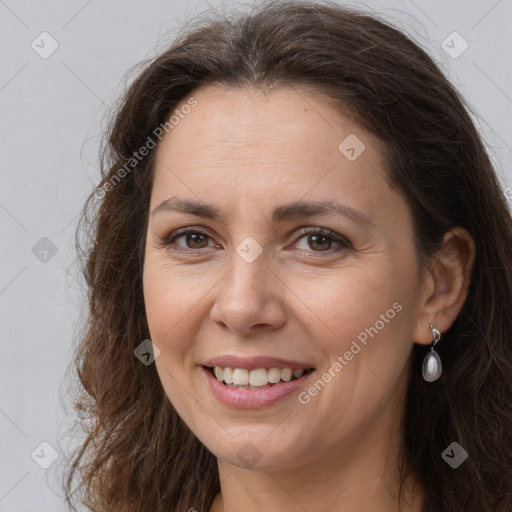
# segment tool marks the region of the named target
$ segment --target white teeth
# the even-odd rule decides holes
[[[224,368],[223,381],[227,384],[232,384],[233,382],[233,369],[231,368]],[[218,379],[221,380],[223,380],[222,379]]]
[[[302,369],[294,369],[292,374],[294,378],[298,378],[302,376],[304,374],[304,370]]]
[[[271,383],[278,383],[281,379],[281,369],[277,368],[271,368],[268,372],[268,381]]]
[[[243,369],[235,368],[233,371],[233,384],[241,386],[250,384],[249,383],[249,372],[247,369]]]
[[[290,381],[292,377],[293,373],[292,369],[286,368],[281,370],[281,379],[286,382]]]
[[[230,387],[236,387],[240,389],[263,389],[269,387],[269,384],[276,384],[282,381],[287,382],[299,378],[305,373],[305,369],[277,368],[271,368],[269,369],[261,368],[250,370],[239,368],[223,368],[217,366],[213,368],[213,372],[216,378]]]
[[[250,371],[249,376],[249,384],[252,386],[265,386],[268,382],[268,374],[267,370],[263,368],[255,369]]]

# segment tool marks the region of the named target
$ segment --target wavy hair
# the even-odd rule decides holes
[[[273,88],[304,86],[322,94],[382,142],[388,179],[404,196],[413,214],[415,242],[422,265],[435,255],[446,232],[457,225],[467,229],[476,242],[476,255],[468,297],[456,320],[437,347],[445,370],[438,382],[426,383],[420,374],[426,347],[414,344],[405,413],[404,464],[400,466],[402,485],[410,472],[417,473],[426,495],[422,512],[504,512],[512,510],[512,221],[507,201],[485,147],[470,115],[472,110],[425,51],[401,31],[377,17],[328,2],[276,1],[260,3],[233,16],[208,14],[184,27],[170,47],[148,62],[123,94],[108,131],[101,161],[101,182],[86,200],[77,230],[76,244],[87,288],[88,311],[72,364],[78,378],[73,402],[86,436],[71,458],[64,480],[67,503],[74,511],[77,500],[94,512],[181,512],[191,509],[207,512],[220,489],[216,457],[197,440],[175,411],[164,392],[154,365],[144,366],[134,355],[134,349],[149,336],[142,289],[142,269],[155,151],[150,151],[127,170],[127,164],[159,126],[164,126],[176,108],[199,87],[211,84],[268,91]],[[467,460],[455,471],[441,457],[442,451],[455,440],[470,454]]]

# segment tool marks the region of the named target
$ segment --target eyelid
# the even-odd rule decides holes
[[[320,227],[311,226],[307,227],[301,227],[295,234],[294,244],[295,243],[306,235],[311,234],[317,234],[328,237],[342,248],[352,248],[352,245],[348,239],[329,229]],[[215,238],[204,228],[193,226],[186,226],[172,232],[161,241],[161,246],[169,248],[172,243],[178,238],[191,233],[204,235],[212,240]],[[175,249],[177,252],[198,253],[204,251],[208,247],[196,249],[179,247]],[[307,251],[299,249],[297,250],[302,253],[307,252],[311,254],[315,254],[319,255],[326,254],[331,254],[337,251],[331,249],[324,251]]]
[[[188,227],[181,228],[171,232],[171,233],[163,238],[160,245],[167,248],[178,238],[188,234],[200,234],[205,236],[213,240],[214,237],[205,229],[193,226],[186,226]],[[205,249],[198,249],[184,248],[178,246],[177,251],[180,251],[196,253]]]
[[[301,228],[297,235],[301,235],[299,239],[304,235],[309,234],[319,234],[330,238],[341,246],[348,248],[352,248],[352,245],[349,240],[345,237],[331,230],[326,228],[316,227],[311,226],[306,228]],[[322,252],[327,253],[333,251],[312,251],[313,253],[317,253],[321,254]]]

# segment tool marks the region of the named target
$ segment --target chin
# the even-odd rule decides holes
[[[267,429],[263,432],[259,429],[246,429],[244,433],[237,432],[236,434],[231,432],[231,436],[225,431],[221,439],[199,439],[218,459],[241,468],[249,469],[268,470],[276,469],[291,464],[298,457],[298,442],[300,438],[292,438],[288,435],[285,440],[281,437],[274,437],[268,434],[273,429]]]

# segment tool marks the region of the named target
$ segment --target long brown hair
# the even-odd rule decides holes
[[[86,202],[77,232],[77,245],[88,290],[89,315],[73,361],[80,381],[74,401],[87,436],[72,458],[65,483],[67,501],[74,510],[75,493],[94,512],[163,512],[195,510],[207,512],[220,488],[216,460],[183,423],[165,395],[154,365],[144,366],[133,352],[149,336],[142,290],[144,248],[155,150],[126,166],[157,128],[165,125],[174,109],[200,86],[218,84],[234,88],[255,87],[265,91],[283,86],[308,86],[330,98],[337,106],[382,141],[389,180],[406,197],[414,218],[415,242],[423,263],[439,248],[444,232],[455,226],[465,227],[476,241],[476,256],[468,298],[452,327],[445,333],[438,349],[445,371],[438,381],[426,384],[421,375],[421,363],[427,349],[419,344],[413,347],[411,375],[406,405],[404,449],[408,463],[401,468],[402,484],[409,473],[416,472],[426,492],[423,512],[503,512],[512,510],[512,219],[488,154],[469,114],[470,108],[423,49],[394,27],[368,14],[341,7],[330,2],[272,1],[252,6],[253,11],[192,21],[167,50],[147,64],[123,96],[112,123],[102,160],[102,182]],[[455,440],[468,452],[468,460],[453,470],[440,455]]]

